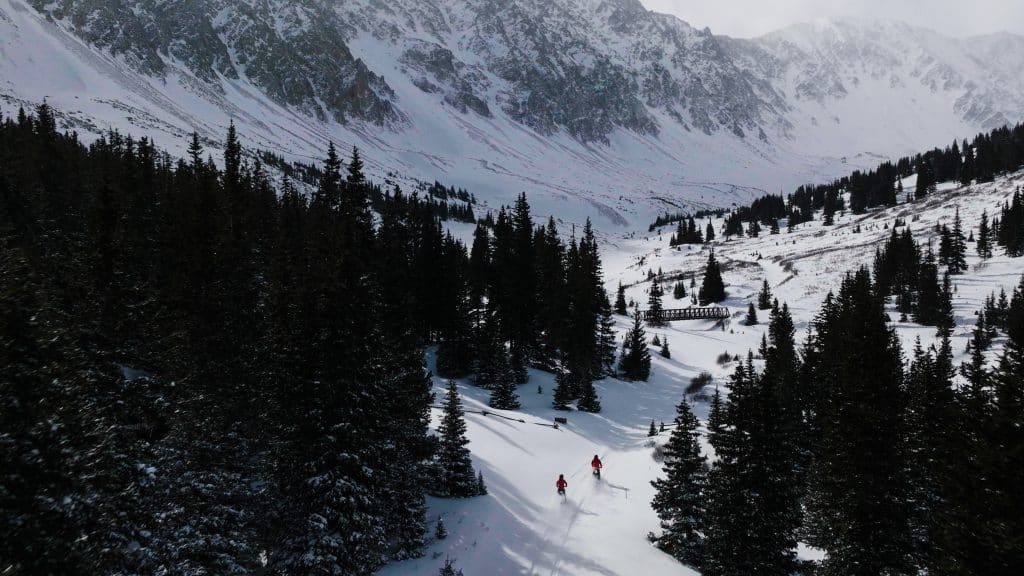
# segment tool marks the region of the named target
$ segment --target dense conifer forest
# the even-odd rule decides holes
[[[1024,481],[1024,436],[1024,276],[1011,298],[994,296],[973,332],[970,361],[955,367],[949,338],[953,328],[941,313],[934,319],[939,327],[940,346],[903,351],[886,315],[883,302],[894,291],[907,297],[912,278],[893,280],[882,257],[875,279],[866,267],[849,274],[836,294],[829,294],[801,349],[797,348],[790,311],[776,301],[771,308],[768,332],[755,361],[753,352],[734,369],[727,401],[714,394],[707,429],[717,459],[708,467],[696,441],[697,426],[684,399],[666,450],[665,478],[654,483],[659,492],[652,503],[662,520],[661,533],[649,536],[659,547],[707,576],[743,574],[798,574],[853,575],[904,574],[1011,575],[1024,571],[1024,500],[1019,489]],[[804,541],[828,553],[819,567],[797,561],[796,542]],[[894,254],[900,245],[913,258],[917,248],[896,236],[884,254]],[[996,336],[1006,336],[1005,348],[993,363],[987,353]],[[935,264],[926,261],[928,282],[935,293]],[[953,384],[957,370],[967,379],[966,387]]]
[[[496,407],[511,408],[530,365],[559,373],[558,407],[600,411],[592,381],[614,371],[616,343],[593,230],[564,243],[552,221],[535,227],[525,195],[477,229],[470,249],[442,229],[449,200],[473,201],[466,191],[434,185],[426,198],[367,182],[357,149],[345,163],[331,145],[322,166],[291,173],[313,183],[311,195],[300,194],[289,172],[275,185],[260,155],[243,150],[232,125],[216,164],[193,134],[186,159],[174,159],[148,141],[111,133],[89,145],[57,129],[52,111],[44,104],[33,113],[0,117],[0,363],[6,368],[0,388],[0,563],[19,574],[210,573],[369,574],[386,562],[419,555],[426,540],[425,494],[461,498],[487,492],[468,455],[458,391],[453,383],[441,407],[424,364],[424,347],[437,346],[437,371],[444,377],[468,376],[492,390]],[[445,410],[439,437],[428,433],[429,411]]]

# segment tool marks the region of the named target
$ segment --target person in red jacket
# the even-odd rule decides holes
[[[559,495],[565,495],[565,490],[567,486],[567,483],[565,479],[563,474],[560,474],[558,479],[556,482],[557,491]]]
[[[598,455],[595,454],[593,458],[591,463],[593,474],[600,477],[603,465]]]

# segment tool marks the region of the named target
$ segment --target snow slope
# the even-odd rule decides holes
[[[839,215],[831,228],[812,221],[789,233],[715,242],[715,252],[723,266],[733,318],[722,327],[709,321],[681,322],[646,332],[669,340],[673,358],[668,361],[653,353],[653,373],[650,383],[631,383],[608,378],[596,384],[604,410],[600,414],[558,413],[550,408],[553,377],[533,370],[529,384],[519,387],[523,409],[501,414],[524,422],[509,421],[492,415],[467,414],[468,434],[475,465],[482,470],[491,494],[469,500],[430,500],[429,525],[442,516],[449,532],[448,539],[430,544],[424,557],[388,566],[381,575],[434,574],[447,556],[466,574],[621,575],[697,574],[648,544],[646,533],[658,530],[658,521],[649,504],[654,493],[649,482],[659,476],[661,467],[654,457],[654,445],[646,435],[651,420],[669,422],[690,378],[705,370],[722,386],[736,363],[716,364],[716,358],[724,352],[742,355],[759,344],[767,325],[742,326],[742,318],[765,277],[779,300],[789,303],[800,339],[829,291],[836,289],[843,275],[854,267],[871,262],[877,245],[887,237],[895,218],[905,218],[920,243],[933,237],[935,223],[950,223],[958,205],[966,230],[974,229],[983,209],[991,214],[1024,180],[1024,171],[987,184],[962,188],[946,183],[924,201],[860,215]],[[610,292],[621,281],[629,286],[627,297],[646,304],[647,270],[697,275],[698,286],[708,249],[701,247],[667,248],[670,230],[645,237],[606,237],[603,249],[606,280]],[[966,359],[965,349],[975,316],[987,295],[1002,288],[1011,291],[1024,273],[1024,260],[997,256],[981,263],[969,243],[969,272],[955,278],[954,311],[957,323],[952,340],[957,364]],[[917,337],[926,345],[935,341],[935,329],[909,323],[893,322],[908,353]],[[487,410],[488,393],[467,383],[459,383],[467,411]],[[601,455],[606,467],[601,481],[589,476],[589,460],[595,453]],[[708,390],[693,397],[695,414],[706,421]],[[555,494],[554,481],[561,472],[570,483],[565,503]],[[557,430],[537,424],[550,424],[556,415],[568,417],[568,424]],[[820,557],[820,551],[801,546],[802,557]],[[689,305],[668,296],[664,300],[666,307]],[[617,327],[622,334],[631,322],[620,316]],[[438,397],[442,396],[443,382],[436,380]],[[662,433],[655,442],[664,443],[668,433]],[[890,309],[894,321],[900,316]]]

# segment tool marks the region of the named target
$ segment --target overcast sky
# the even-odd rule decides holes
[[[816,18],[849,16],[890,18],[933,29],[948,35],[967,36],[1002,31],[1009,31],[1024,34],[1024,0],[639,0],[650,9],[679,16],[696,28],[710,27],[713,32],[738,37],[752,37],[777,29],[792,23],[812,20]]]

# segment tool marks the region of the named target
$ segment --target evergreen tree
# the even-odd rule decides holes
[[[955,325],[955,321],[953,313],[952,296],[951,283],[948,271],[943,277],[942,287],[940,295],[936,326],[939,330],[939,336],[944,332],[951,332]]]
[[[766,370],[760,375],[754,370],[752,356],[738,366],[731,380],[732,393],[725,408],[717,391],[713,399],[708,423],[709,439],[719,457],[708,477],[707,529],[706,534],[707,560],[703,568],[705,574],[761,573],[768,574],[791,574],[796,566],[796,534],[800,524],[800,500],[806,463],[805,440],[808,430],[803,424],[802,400],[795,385],[800,368],[793,339],[793,325],[787,307],[773,307],[768,338],[761,343]]]
[[[946,354],[923,351],[918,341],[906,380],[908,404],[906,418],[908,431],[907,454],[909,460],[910,496],[912,504],[911,524],[917,564],[932,573],[942,569],[942,554],[939,544],[941,525],[949,507],[948,494],[944,487],[948,482],[948,476],[955,473],[950,458],[954,450],[953,434],[955,413],[953,392],[951,384],[952,368]],[[948,347],[948,337],[943,345]]]
[[[957,208],[955,213],[954,226],[950,234],[949,273],[955,275],[960,274],[968,269],[966,261],[966,243],[963,232],[962,224],[959,212],[959,208]]]
[[[488,404],[493,408],[504,410],[514,410],[519,408],[520,404],[516,390],[517,382],[503,345],[499,345],[495,361],[494,369],[496,378],[490,386],[492,393]]]
[[[705,238],[705,243],[711,244],[710,243],[715,240],[715,233],[713,225],[710,219],[706,227]]]
[[[682,562],[695,567],[701,565],[703,552],[704,485],[706,470],[706,459],[700,452],[698,422],[684,397],[677,407],[673,430],[664,448],[665,462],[663,469],[664,477],[651,482],[657,492],[651,504],[659,516],[663,533],[655,539],[658,547]]]
[[[759,223],[756,219],[752,219],[749,224],[748,229],[748,236],[752,238],[756,238],[759,236],[761,228]]]
[[[566,285],[566,259],[565,248],[560,238],[554,219],[550,217],[547,226],[536,228],[534,235],[534,244],[536,248],[536,277],[537,295],[536,299],[540,346],[535,353],[534,362],[547,367],[553,366],[558,356],[558,349],[564,345],[567,336],[565,318],[567,314],[568,289]]]
[[[510,256],[511,260],[502,271],[504,278],[503,282],[506,292],[505,306],[498,309],[503,324],[508,331],[514,367],[521,382],[525,381],[525,367],[529,362],[536,347],[536,297],[534,268],[536,260],[536,253],[533,241],[533,224],[525,192],[517,198],[511,219]]]
[[[679,300],[687,297],[687,291],[686,293],[685,283],[681,281],[677,281],[674,285],[673,290],[673,299]]]
[[[464,246],[448,235],[444,241],[442,251],[443,266],[448,284],[445,288],[445,296],[443,309],[447,311],[440,323],[436,365],[438,376],[445,378],[460,378],[468,375],[474,370],[474,359],[477,346],[473,321],[475,306],[473,300],[471,281],[466,272],[464,264],[468,260]]]
[[[978,231],[976,249],[979,257],[983,259],[987,259],[992,257],[990,230],[988,220],[987,211],[983,211],[979,224]]]
[[[721,402],[709,422],[709,440],[718,458],[707,475],[705,530],[705,559],[701,572],[710,576],[755,573],[759,560],[756,529],[749,516],[755,505],[749,483],[754,481],[752,477],[755,461],[748,451],[751,445],[744,439],[755,434],[752,407],[752,396],[754,389],[752,359],[750,365],[740,362],[730,380],[730,396],[728,407],[721,407]]]
[[[616,300],[615,305],[615,314],[622,315],[627,315],[627,307],[625,297],[625,290],[624,286],[620,283],[618,287]]]
[[[671,353],[669,349],[669,344],[667,338],[662,340],[662,344],[661,348],[659,352],[662,357],[667,359],[671,359]]]
[[[204,153],[197,134],[189,142],[189,158],[175,162],[146,139],[137,140],[112,132],[85,147],[72,134],[57,134],[53,113],[44,105],[35,121],[23,113],[18,123],[0,118],[0,355],[18,387],[0,386],[0,437],[4,438],[0,500],[6,513],[0,557],[17,559],[13,570],[31,573],[157,573],[172,564],[181,572],[369,573],[386,561],[420,555],[426,531],[423,477],[437,445],[427,434],[432,385],[423,367],[423,344],[446,339],[457,328],[436,322],[438,317],[461,318],[467,306],[456,282],[431,285],[437,278],[462,278],[466,257],[457,242],[441,233],[436,209],[402,194],[387,195],[366,181],[356,152],[345,176],[333,146],[323,168],[290,166],[265,153],[249,162],[233,125],[227,130],[222,171]],[[262,165],[265,160],[287,173],[278,197]],[[291,183],[294,176],[316,187],[308,204]],[[153,372],[142,376],[115,366],[129,364]],[[371,196],[382,221],[375,227],[369,208]],[[268,566],[260,568],[260,551],[266,549]]]
[[[721,274],[720,268],[713,251],[710,251],[702,285],[699,292],[699,299],[702,306],[723,301],[726,297],[725,286]]]
[[[916,199],[922,199],[930,193],[934,192],[936,185],[935,177],[932,165],[930,161],[922,158],[917,165],[917,181],[915,195]]]
[[[758,295],[758,309],[763,310],[768,310],[772,308],[772,302],[773,298],[766,278],[763,282],[761,290]]]
[[[625,380],[640,381],[645,381],[650,377],[651,360],[644,328],[638,312],[634,317],[634,324],[632,328],[626,335],[626,349],[620,360],[619,369],[621,375]]]
[[[964,159],[961,167],[959,179],[962,186],[969,186],[972,182],[975,175],[975,158],[973,150],[970,146],[964,145]]]
[[[758,324],[758,320],[756,310],[753,303],[749,303],[748,308],[747,314],[744,321],[744,325],[749,326],[753,326]]]
[[[663,326],[665,323],[663,319],[664,315],[662,301],[663,291],[659,282],[656,280],[652,282],[649,294],[647,317],[647,324],[650,326]]]
[[[939,233],[939,246],[938,257],[940,265],[949,266],[952,258],[954,248],[954,244],[951,230],[944,224],[941,226],[937,226],[937,230]]]
[[[514,381],[514,377],[511,373],[511,365],[505,344],[501,339],[501,332],[496,315],[488,310],[484,312],[486,319],[482,328],[478,333],[477,359],[475,367],[474,384],[482,388],[490,390],[496,390],[499,384],[508,381]]]
[[[597,354],[598,368],[593,375],[596,379],[615,374],[616,340],[615,323],[607,300],[605,297],[599,316],[599,330],[597,346]]]
[[[525,347],[521,346],[512,348],[509,358],[509,364],[513,385],[520,384],[524,384],[528,382],[528,360],[526,356],[528,352]]]
[[[576,385],[569,371],[564,369],[558,369],[555,380],[556,384],[553,396],[552,404],[555,409],[564,411],[569,409],[569,404],[575,396]]]
[[[449,379],[441,423],[438,429],[439,438],[438,461],[440,472],[439,494],[450,497],[465,497],[477,495],[477,479],[472,466],[469,450],[465,447],[469,442],[465,435],[466,429],[461,401],[455,381]]]
[[[474,230],[473,239],[469,262],[469,282],[471,289],[471,300],[473,308],[480,308],[488,286],[491,282],[490,272],[491,264],[491,239],[487,227],[479,223]]]
[[[599,400],[592,380],[588,378],[581,382],[581,395],[576,407],[581,411],[593,413],[597,413],[601,411],[601,405]]]
[[[943,307],[943,292],[938,279],[938,271],[930,250],[920,268],[917,295],[917,304],[913,319],[918,323],[926,325],[937,325],[942,319]]]
[[[808,504],[812,542],[828,551],[822,573],[832,575],[907,574],[913,573],[912,542],[910,535],[909,485],[905,465],[907,448],[903,428],[904,393],[902,387],[902,364],[898,340],[887,326],[881,299],[876,295],[866,268],[845,278],[838,297],[826,303],[822,316],[816,323],[815,356],[826,360],[814,364],[812,380],[818,401],[814,409],[818,440],[809,474]]]

